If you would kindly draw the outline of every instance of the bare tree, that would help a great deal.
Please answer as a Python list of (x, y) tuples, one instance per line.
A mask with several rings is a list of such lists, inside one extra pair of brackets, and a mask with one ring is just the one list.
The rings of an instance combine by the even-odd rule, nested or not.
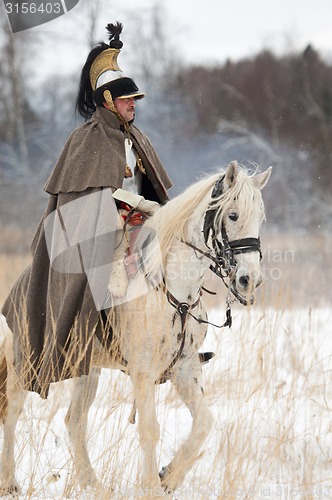
[[(24, 33), (13, 34), (6, 15), (3, 11), (0, 20), (0, 28), (1, 32), (0, 43), (0, 71), (1, 99), (0, 103), (2, 120), (0, 125), (1, 129), (1, 140), (7, 147), (6, 155), (11, 167), (21, 172), (28, 167), (28, 151), (25, 126), (24, 113), (24, 98), (25, 92), (24, 85), (26, 81), (24, 70), (24, 56), (25, 38)], [(1, 3), (2, 12), (3, 7)]]
[(135, 71), (135, 75), (142, 80), (147, 87), (163, 89), (172, 80), (179, 71), (181, 66), (181, 55), (176, 43), (176, 33), (168, 18), (163, 3), (157, 2), (151, 8), (140, 11), (131, 12), (130, 15), (131, 22), (128, 28), (128, 36), (131, 46), (129, 51), (130, 55), (129, 62)]

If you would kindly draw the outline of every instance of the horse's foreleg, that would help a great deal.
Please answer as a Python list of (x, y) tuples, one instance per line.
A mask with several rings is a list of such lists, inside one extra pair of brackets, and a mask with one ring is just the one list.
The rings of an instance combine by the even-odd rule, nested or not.
[(174, 373), (172, 380), (182, 400), (190, 410), (193, 420), (191, 431), (187, 438), (176, 453), (173, 459), (168, 466), (163, 468), (160, 474), (162, 482), (166, 489), (172, 490), (181, 485), (186, 474), (190, 470), (198, 456), (200, 448), (207, 437), (213, 425), (213, 419), (205, 401), (203, 392), (201, 367), (198, 361), (184, 361)]
[(15, 434), (16, 425), (19, 417), (23, 409), (24, 403), (26, 396), (26, 392), (22, 390), (18, 383), (14, 368), (12, 364), (12, 353), (7, 357), (8, 365), (5, 358), (2, 359), (1, 366), (2, 389), (4, 390), (3, 397), (2, 417), (3, 429), (3, 443), (1, 455), (1, 479), (0, 494), (10, 494), (14, 495), (20, 493), (21, 490), (15, 477), (15, 461), (14, 456)]
[(73, 451), (73, 456), (78, 481), (81, 487), (85, 488), (89, 486), (93, 488), (100, 486), (90, 461), (87, 449), (86, 442), (88, 415), (89, 410), (95, 398), (98, 386), (98, 381), (100, 373), (100, 369), (96, 368), (91, 368), (89, 375), (74, 379), (73, 385), (71, 402), (66, 416), (65, 421)]
[(142, 452), (143, 461), (142, 480), (142, 486), (146, 488), (160, 487), (160, 479), (158, 474), (158, 470), (156, 456), (156, 447), (159, 440), (160, 433), (160, 429), (156, 414), (155, 399), (155, 382), (152, 380), (147, 380), (145, 375), (138, 373), (136, 377), (132, 377), (135, 399), (138, 415), (138, 425), (140, 444)]

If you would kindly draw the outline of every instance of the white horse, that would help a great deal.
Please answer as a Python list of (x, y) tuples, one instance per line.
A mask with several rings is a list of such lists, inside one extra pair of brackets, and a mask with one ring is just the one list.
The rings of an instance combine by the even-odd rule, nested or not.
[[(144, 272), (139, 272), (130, 280), (128, 293), (133, 295), (146, 284), (148, 274), (154, 278), (162, 263), (163, 277), (158, 286), (151, 287), (144, 295), (136, 293), (136, 299), (123, 302), (114, 307), (109, 318), (113, 332), (112, 346), (108, 351), (95, 336), (93, 342), (93, 364), (89, 375), (74, 379), (73, 396), (65, 420), (73, 450), (76, 472), (81, 488), (100, 486), (89, 459), (86, 445), (87, 415), (95, 396), (101, 367), (121, 369), (130, 375), (136, 405), (130, 419), (134, 421), (136, 410), (138, 414), (138, 429), (143, 461), (140, 487), (174, 489), (180, 485), (197, 457), (200, 449), (212, 427), (212, 416), (205, 401), (202, 387), (201, 364), (198, 351), (204, 340), (207, 329), (207, 315), (201, 300), (202, 289), (206, 274), (210, 268), (226, 282), (229, 289), (243, 304), (252, 303), (254, 290), (261, 282), (259, 229), (264, 218), (264, 208), (260, 191), (269, 179), (271, 167), (261, 174), (250, 175), (232, 162), (223, 173), (201, 180), (159, 209), (146, 223), (154, 233), (161, 252), (150, 252), (150, 257), (144, 264)], [(7, 331), (0, 362), (0, 390), (4, 391), (0, 398), (4, 435), (1, 463), (1, 491), (7, 493), (20, 492), (15, 476), (14, 448), (15, 426), (23, 407), (24, 393), (16, 376), (13, 361), (12, 333)], [(158, 473), (156, 448), (160, 435), (159, 425), (156, 416), (155, 383), (169, 379), (174, 385), (180, 397), (190, 410), (193, 421), (189, 436), (179, 448), (171, 462)]]

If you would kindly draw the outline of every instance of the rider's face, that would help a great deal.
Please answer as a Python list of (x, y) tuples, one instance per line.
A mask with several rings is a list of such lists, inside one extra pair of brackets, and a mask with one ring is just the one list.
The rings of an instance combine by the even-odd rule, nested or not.
[(125, 121), (129, 122), (133, 120), (135, 116), (135, 110), (136, 102), (134, 98), (119, 98), (119, 97), (114, 99), (114, 104), (117, 110)]

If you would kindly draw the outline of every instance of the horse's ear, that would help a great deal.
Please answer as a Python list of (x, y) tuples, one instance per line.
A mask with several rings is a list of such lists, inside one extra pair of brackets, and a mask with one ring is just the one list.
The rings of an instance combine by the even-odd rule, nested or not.
[(230, 188), (235, 185), (239, 171), (237, 161), (235, 160), (228, 164), (225, 175), (225, 179), (224, 180), (226, 185)]
[(270, 166), (266, 171), (259, 174), (253, 177), (254, 184), (256, 188), (257, 188), (260, 190), (266, 185), (272, 172), (272, 166)]

